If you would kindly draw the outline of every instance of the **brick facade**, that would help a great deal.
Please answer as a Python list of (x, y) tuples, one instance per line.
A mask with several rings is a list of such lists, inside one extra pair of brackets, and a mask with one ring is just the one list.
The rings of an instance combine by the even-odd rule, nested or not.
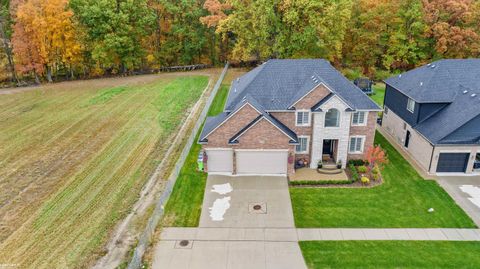
[(211, 133), (208, 137), (208, 148), (223, 148), (230, 147), (227, 141), (253, 120), (260, 115), (258, 111), (248, 104), (247, 104), (236, 112), (232, 117)]
[(348, 160), (353, 159), (362, 159), (365, 157), (365, 153), (368, 149), (374, 145), (375, 130), (376, 126), (377, 112), (371, 111), (372, 112), (368, 112), (366, 125), (364, 126), (357, 126), (351, 125), (350, 128), (350, 136), (365, 136), (364, 149), (364, 153), (362, 154), (351, 154), (349, 153), (347, 158)]
[[(270, 114), (297, 134), (297, 136), (309, 136), (309, 145), (307, 154), (295, 154), (295, 145), (289, 144), (290, 138), (272, 124), (265, 119), (259, 121), (238, 138), (238, 144), (228, 144), (228, 140), (256, 118), (260, 115), (251, 105), (247, 104), (235, 113), (231, 118), (216, 129), (207, 138), (209, 142), (203, 145), (203, 149), (210, 148), (253, 149), (265, 150), (272, 149), (279, 149), (288, 150), (289, 160), (297, 160), (301, 158), (307, 159), (311, 164), (313, 144), (316, 138), (315, 150), (321, 153), (321, 147), (322, 139), (336, 139), (338, 143), (335, 148), (335, 153), (341, 154), (345, 159), (346, 153), (346, 145), (348, 139), (348, 135), (362, 135), (366, 136), (365, 143), (365, 149), (373, 145), (373, 141), (375, 132), (376, 116), (376, 112), (369, 112), (366, 126), (350, 126), (350, 112), (345, 111), (345, 106), (339, 98), (334, 97), (324, 104), (327, 109), (331, 106), (337, 108), (341, 113), (341, 125), (337, 128), (328, 128), (328, 132), (325, 131), (324, 125), (324, 112), (311, 113), (310, 108), (327, 96), (330, 92), (325, 86), (320, 85), (297, 102), (294, 106), (296, 110), (310, 110), (310, 126), (296, 126), (296, 115), (295, 111), (289, 112), (271, 112)], [(288, 174), (294, 173), (294, 161), (288, 164)], [(363, 158), (363, 156), (358, 156), (349, 154), (347, 158)], [(235, 158), (233, 158), (233, 172), (235, 175)], [(313, 137), (313, 129), (315, 125), (317, 134)]]

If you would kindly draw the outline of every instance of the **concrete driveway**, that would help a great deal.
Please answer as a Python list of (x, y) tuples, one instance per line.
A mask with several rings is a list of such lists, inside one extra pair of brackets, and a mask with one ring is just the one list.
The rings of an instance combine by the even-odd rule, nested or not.
[[(161, 240), (155, 248), (153, 259), (153, 268), (170, 269), (231, 269), (235, 268), (264, 269), (303, 269), (307, 268), (297, 241), (289, 192), (287, 178), (279, 176), (250, 176), (234, 177), (215, 175), (208, 175), (199, 228), (168, 228), (162, 231)], [(184, 241), (188, 239), (188, 244), (181, 246)]]
[(472, 219), (479, 228), (480, 226), (480, 176), (445, 176), (438, 179), (439, 184), (443, 187), (456, 202)]
[(209, 175), (206, 186), (199, 227), (231, 227), (254, 228), (268, 227), (271, 228), (289, 228), (294, 227), (294, 222), (287, 178), (282, 176), (239, 176), (235, 177), (216, 175)]

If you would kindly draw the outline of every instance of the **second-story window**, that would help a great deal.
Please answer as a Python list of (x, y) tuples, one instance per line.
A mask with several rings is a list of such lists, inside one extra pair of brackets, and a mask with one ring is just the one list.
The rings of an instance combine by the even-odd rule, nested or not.
[(308, 111), (297, 111), (296, 114), (296, 125), (299, 126), (309, 126), (310, 124), (310, 112)]
[(413, 113), (415, 109), (415, 101), (409, 98), (407, 104), (407, 110)]
[(357, 126), (361, 126), (366, 125), (366, 119), (365, 121), (366, 112), (364, 111), (359, 111), (354, 113), (353, 112), (352, 119), (352, 125)]
[(340, 114), (338, 110), (333, 108), (332, 108), (325, 113), (325, 127), (338, 127), (339, 125), (340, 118)]

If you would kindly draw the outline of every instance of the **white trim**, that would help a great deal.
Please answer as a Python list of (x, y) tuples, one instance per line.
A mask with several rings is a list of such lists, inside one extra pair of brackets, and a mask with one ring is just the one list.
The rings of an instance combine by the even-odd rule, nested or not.
[[(300, 110), (295, 110), (295, 126), (298, 127), (307, 127), (311, 126), (311, 111), (306, 109), (298, 109)], [(306, 124), (298, 124), (298, 114), (299, 112), (306, 113), (304, 112), (308, 113), (308, 123)], [(302, 119), (303, 121), (303, 116)]]
[[(357, 135), (353, 136), (349, 136), (348, 145), (348, 153), (351, 154), (360, 154), (364, 153), (364, 148), (366, 136), (362, 135)], [(352, 138), (360, 138), (362, 139), (361, 150), (362, 151), (350, 151), (351, 146), (351, 142)]]
[(295, 110), (264, 110), (267, 112), (295, 112)]
[(232, 117), (245, 106), (248, 104), (250, 106), (261, 115), (263, 114), (259, 111), (252, 105), (247, 101), (246, 100), (245, 104), (244, 104), (234, 112), (229, 115), (228, 116), (226, 119), (219, 124), (211, 131), (203, 137), (202, 136), (200, 140), (202, 140), (209, 136), (212, 133), (227, 121)]
[[(407, 111), (412, 112), (410, 113), (414, 113), (415, 109), (415, 105), (416, 103), (413, 99), (409, 98), (408, 97), (407, 104)], [(409, 108), (412, 101), (413, 103), (413, 108), (411, 109)]]
[[(352, 112), (351, 119), (351, 126), (367, 126), (368, 116), (368, 112), (366, 111), (357, 111), (359, 110)], [(364, 112), (364, 116), (363, 120), (364, 122), (360, 124), (355, 124), (353, 121), (355, 112), (356, 113), (361, 113), (359, 112)]]
[(230, 148), (205, 148), (203, 149), (207, 151), (209, 150), (213, 150), (218, 151), (222, 150), (227, 151), (231, 151), (234, 149)]
[(301, 144), (300, 142), (301, 138), (305, 138), (307, 139), (306, 146), (306, 150), (304, 151), (297, 151), (296, 148), (297, 144), (295, 147), (295, 153), (298, 154), (308, 154), (309, 150), (310, 138), (310, 136), (298, 136), (298, 145), (302, 145)]
[(250, 129), (257, 124), (262, 120), (265, 120), (275, 127), (281, 132), (285, 135), (292, 140), (294, 140), (294, 138), (293, 138), (282, 130), (272, 122), (266, 118), (266, 117), (262, 115), (262, 117), (256, 122), (250, 126), (238, 135), (236, 138), (237, 139), (239, 138)]
[(266, 152), (287, 152), (290, 150), (286, 149), (235, 149), (235, 151), (244, 151), (253, 152), (251, 151), (255, 152), (259, 151)]

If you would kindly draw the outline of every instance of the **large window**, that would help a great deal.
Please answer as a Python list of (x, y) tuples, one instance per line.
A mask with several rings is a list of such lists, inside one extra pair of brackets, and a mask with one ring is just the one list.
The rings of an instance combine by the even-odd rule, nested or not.
[(407, 106), (407, 110), (413, 113), (415, 109), (415, 101), (409, 98), (408, 101)]
[(351, 137), (350, 140), (349, 149), (349, 153), (363, 153), (364, 143), (364, 137), (360, 136), (355, 136), (357, 137)]
[(338, 127), (339, 125), (339, 116), (340, 114), (338, 110), (336, 109), (331, 109), (327, 111), (325, 115), (325, 127)]
[(308, 153), (308, 137), (298, 137), (299, 144), (297, 145), (296, 146), (296, 153)]
[(296, 125), (299, 126), (309, 126), (310, 124), (310, 112), (308, 111), (297, 111), (296, 114)]
[(363, 126), (366, 125), (366, 121), (365, 118), (367, 114), (365, 111), (361, 111), (353, 113), (352, 120), (352, 125), (359, 125)]

